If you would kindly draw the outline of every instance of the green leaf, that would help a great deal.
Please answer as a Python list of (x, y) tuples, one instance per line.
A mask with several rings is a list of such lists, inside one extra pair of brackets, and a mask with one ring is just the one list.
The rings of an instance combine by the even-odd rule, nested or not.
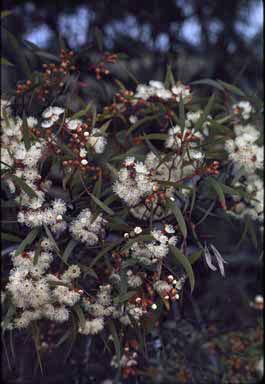
[(97, 44), (98, 49), (102, 52), (103, 50), (103, 36), (101, 30), (97, 27), (95, 27), (94, 33), (96, 42)]
[(77, 119), (81, 118), (81, 117), (85, 116), (92, 107), (94, 105), (92, 100), (91, 102), (89, 102), (83, 110), (77, 112), (72, 116), (70, 120)]
[(18, 63), (24, 73), (24, 74), (26, 78), (30, 78), (31, 74), (31, 72), (22, 47), (19, 44), (17, 40), (13, 34), (6, 30), (5, 29), (5, 33), (7, 37), (9, 43), (11, 47), (15, 51), (17, 63)]
[(98, 206), (108, 214), (112, 216), (113, 214), (114, 216), (114, 211), (106, 205), (95, 196), (92, 194), (93, 193), (87, 192)]
[(12, 242), (21, 242), (22, 240), (21, 238), (17, 236), (12, 234), (6, 233), (1, 232), (1, 239), (4, 240)]
[(110, 124), (112, 121), (112, 119), (111, 119), (107, 121), (100, 127), (100, 130), (101, 134), (105, 134), (110, 125)]
[(129, 291), (124, 294), (120, 295), (119, 296), (114, 298), (113, 301), (115, 304), (119, 304), (129, 300), (130, 299), (138, 292), (136, 291)]
[(11, 303), (9, 306), (6, 314), (2, 321), (1, 327), (2, 329), (2, 335), (3, 335), (7, 327), (14, 316), (16, 312), (16, 307)]
[(10, 10), (4, 10), (2, 11), (1, 12), (1, 19), (2, 19), (12, 14), (14, 12)]
[(99, 177), (93, 189), (93, 195), (98, 198), (100, 198), (101, 193), (102, 181), (102, 174), (100, 171)]
[(192, 85), (208, 85), (212, 87), (214, 87), (222, 91), (225, 89), (216, 81), (211, 79), (201, 79), (203, 80), (194, 81), (189, 84)]
[(30, 140), (30, 136), (29, 129), (26, 116), (25, 111), (23, 111), (23, 118), (22, 127), (23, 139), (26, 150), (28, 151), (31, 145)]
[(183, 133), (185, 126), (185, 111), (182, 95), (180, 95), (179, 108), (179, 114), (181, 130)]
[(73, 250), (78, 243), (76, 240), (72, 239), (68, 242), (68, 243), (66, 247), (62, 256), (62, 258), (66, 264), (68, 262), (68, 258), (69, 258)]
[(35, 53), (36, 55), (52, 61), (55, 62), (59, 63), (60, 62), (60, 58), (59, 57), (55, 55), (41, 50), (36, 50), (38, 51), (34, 51), (34, 55)]
[(176, 204), (176, 203), (170, 200), (168, 200), (167, 204), (172, 211), (174, 215), (175, 216), (181, 232), (185, 240), (187, 237), (187, 229), (186, 225), (185, 220), (181, 211)]
[(246, 97), (246, 94), (241, 90), (237, 87), (228, 83), (224, 82), (220, 80), (218, 80), (218, 84), (219, 82), (223, 87), (231, 92), (240, 96)]
[(33, 261), (33, 263), (35, 266), (38, 262), (41, 251), (41, 239), (37, 244), (35, 250)]
[(73, 331), (71, 330), (73, 329), (68, 329), (62, 336), (55, 345), (55, 348), (57, 348), (61, 345), (71, 336)]
[(132, 133), (135, 129), (139, 128), (140, 126), (158, 119), (158, 118), (162, 116), (162, 114), (160, 113), (150, 116), (148, 116), (138, 121), (129, 128), (128, 133), (128, 134)]
[(31, 245), (39, 233), (39, 228), (34, 228), (26, 237), (19, 246), (16, 250), (15, 255), (16, 256), (17, 256), (23, 252), (27, 246)]
[(208, 177), (206, 180), (206, 182), (210, 184), (215, 191), (219, 199), (220, 203), (222, 207), (222, 208), (226, 210), (226, 202), (224, 192), (222, 188), (222, 185), (215, 179), (211, 177)]
[(174, 75), (173, 74), (171, 65), (168, 65), (167, 68), (166, 75), (164, 83), (166, 88), (168, 89), (173, 87), (174, 86), (176, 82), (174, 78)]
[(89, 268), (91, 268), (106, 254), (121, 243), (124, 240), (122, 239), (117, 241), (116, 241), (107, 246), (102, 249), (92, 261), (89, 266)]
[(248, 231), (248, 235), (249, 234), (254, 247), (255, 247), (256, 250), (258, 247), (257, 237), (255, 229), (252, 221), (251, 220), (250, 218), (248, 221), (247, 227)]
[(167, 134), (158, 133), (155, 133), (151, 134), (147, 134), (143, 136), (141, 136), (137, 137), (140, 139), (144, 139), (146, 138), (150, 140), (165, 140), (169, 137), (168, 136)]
[(199, 250), (195, 252), (189, 256), (189, 261), (191, 265), (195, 263), (203, 254), (203, 251), (201, 250)]
[(57, 254), (62, 260), (67, 266), (68, 264), (65, 260), (64, 261), (62, 256), (60, 250), (52, 234), (52, 233), (46, 224), (44, 224), (44, 228), (48, 237), (51, 241), (54, 247), (55, 251)]
[(213, 93), (208, 102), (201, 116), (195, 125), (195, 130), (200, 130), (203, 124), (207, 119), (212, 109), (215, 99), (215, 93)]
[(34, 190), (26, 184), (26, 182), (22, 179), (14, 175), (12, 175), (10, 176), (16, 186), (20, 187), (28, 196), (32, 198), (36, 198), (38, 197)]
[(175, 257), (177, 261), (181, 264), (186, 272), (189, 279), (190, 284), (191, 288), (191, 293), (194, 289), (195, 283), (195, 279), (192, 267), (191, 266), (190, 262), (186, 256), (184, 256), (182, 252), (177, 248), (171, 245), (169, 245), (169, 248), (171, 252)]
[(121, 349), (120, 340), (114, 323), (113, 320), (110, 320), (108, 324), (109, 326), (110, 332), (113, 338), (113, 341), (115, 349), (116, 359), (117, 357), (118, 364), (120, 363), (121, 355)]
[(1, 65), (12, 66), (14, 66), (14, 64), (13, 64), (6, 59), (7, 58), (1, 57)]
[(84, 313), (80, 305), (78, 304), (76, 304), (72, 307), (78, 318), (80, 327), (83, 329), (84, 329), (86, 321)]
[(128, 250), (135, 242), (146, 242), (154, 241), (154, 237), (151, 235), (139, 235), (134, 238), (127, 241), (126, 245), (122, 248), (122, 251)]

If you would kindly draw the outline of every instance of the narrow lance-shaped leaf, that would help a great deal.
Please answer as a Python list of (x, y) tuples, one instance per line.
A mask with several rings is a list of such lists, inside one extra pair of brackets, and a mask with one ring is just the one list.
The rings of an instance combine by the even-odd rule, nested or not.
[(39, 232), (39, 228), (34, 228), (26, 237), (22, 242), (17, 249), (15, 253), (15, 257), (16, 256), (23, 252), (27, 246), (31, 245), (37, 236)]
[(25, 147), (28, 152), (29, 149), (31, 144), (30, 143), (30, 136), (29, 129), (27, 121), (27, 117), (26, 116), (25, 111), (23, 111), (23, 121), (22, 125), (23, 139)]
[(15, 235), (7, 233), (1, 232), (1, 239), (4, 240), (12, 242), (21, 242), (22, 240), (21, 238)]
[(169, 89), (170, 88), (171, 88), (175, 85), (175, 81), (174, 76), (173, 74), (171, 65), (168, 65), (167, 68), (167, 70), (164, 85), (165, 83), (165, 87)]
[(177, 248), (171, 245), (169, 245), (169, 248), (171, 252), (175, 257), (178, 262), (182, 265), (187, 274), (190, 283), (191, 289), (191, 293), (194, 289), (195, 283), (195, 279), (194, 275), (193, 270), (189, 261), (187, 257)]
[(106, 205), (95, 196), (92, 194), (88, 192), (88, 193), (97, 205), (108, 214), (110, 215), (114, 215), (114, 211)]
[(187, 237), (187, 227), (182, 213), (178, 206), (177, 207), (176, 203), (170, 200), (169, 199), (167, 204), (172, 211), (174, 215), (175, 216), (181, 232), (185, 240)]
[(225, 197), (221, 184), (213, 178), (212, 177), (208, 177), (206, 180), (212, 187), (215, 191), (218, 197), (222, 208), (226, 210), (226, 202)]
[(75, 304), (73, 307), (73, 309), (77, 316), (79, 321), (80, 328), (83, 329), (84, 329), (86, 321), (84, 313), (80, 305), (79, 304)]
[(1, 65), (12, 66), (14, 66), (14, 64), (13, 64), (5, 58), (3, 57), (0, 58), (1, 60)]
[(67, 245), (62, 256), (63, 259), (66, 263), (68, 260), (68, 259), (70, 256), (73, 250), (78, 243), (76, 240), (72, 239), (71, 239)]
[(202, 115), (199, 119), (195, 125), (195, 131), (200, 130), (203, 124), (206, 120), (210, 113), (214, 104), (215, 98), (215, 93), (213, 93), (213, 94), (210, 98), (206, 106)]
[(218, 83), (222, 85), (225, 88), (231, 92), (240, 96), (246, 97), (245, 93), (237, 87), (231, 84), (224, 82), (220, 80), (218, 80)]
[(10, 176), (15, 185), (16, 185), (22, 189), (28, 196), (32, 198), (36, 198), (37, 196), (37, 195), (34, 190), (30, 187), (28, 185), (24, 180), (20, 178), (15, 175), (12, 175)]
[(118, 334), (114, 323), (111, 319), (109, 322), (109, 326), (110, 332), (113, 338), (114, 348), (115, 346), (115, 351), (118, 363), (119, 364), (120, 364), (121, 354), (121, 349), (120, 340), (118, 336)]

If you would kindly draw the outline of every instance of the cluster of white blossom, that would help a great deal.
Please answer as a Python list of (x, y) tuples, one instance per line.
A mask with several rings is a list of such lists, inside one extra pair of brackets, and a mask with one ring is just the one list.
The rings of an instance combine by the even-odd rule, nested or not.
[(235, 125), (234, 130), (235, 135), (235, 139), (230, 139), (226, 141), (225, 146), (229, 156), (229, 159), (233, 161), (234, 167), (234, 173), (237, 173), (243, 167), (246, 174), (251, 174), (257, 170), (263, 168), (264, 155), (263, 150), (264, 148), (255, 144), (261, 133), (251, 124), (246, 125)]
[(79, 215), (72, 221), (69, 227), (70, 232), (76, 240), (78, 240), (87, 245), (90, 246), (97, 244), (99, 242), (99, 238), (104, 236), (105, 233), (104, 228), (105, 223), (106, 225), (106, 221), (100, 213), (94, 220), (91, 212), (88, 208), (81, 211)]
[[(187, 152), (183, 155), (179, 154), (172, 154), (171, 158), (167, 161), (161, 162), (159, 158), (152, 152), (149, 152), (146, 157), (144, 164), (150, 175), (152, 190), (152, 199), (149, 205), (148, 201), (131, 208), (131, 212), (134, 217), (145, 220), (149, 218), (152, 213), (155, 220), (161, 219), (165, 215), (165, 211), (163, 207), (159, 202), (159, 194), (155, 193), (163, 190), (165, 199), (173, 197), (175, 190), (173, 186), (167, 185), (163, 185), (163, 182), (168, 182), (173, 183), (185, 178), (193, 177), (195, 166), (201, 163), (203, 156), (199, 148), (193, 149), (189, 149), (189, 156)], [(181, 191), (184, 198), (189, 192), (189, 188), (183, 189)], [(197, 180), (200, 176), (196, 176)], [(193, 158), (193, 161), (189, 160)]]
[[(195, 129), (195, 124), (198, 122), (202, 115), (203, 111), (199, 110), (195, 112), (188, 112), (186, 116), (185, 122), (185, 126), (183, 131), (179, 125), (177, 125), (169, 129), (168, 133), (168, 137), (165, 143), (165, 148), (175, 149), (179, 149), (184, 144), (188, 142), (191, 149), (198, 146), (204, 140), (204, 135), (208, 135), (208, 126), (212, 116), (208, 116), (208, 118), (203, 124), (203, 133)], [(195, 159), (197, 158), (201, 159), (202, 153), (199, 151), (193, 151), (193, 155)]]
[[(68, 118), (64, 119), (64, 117), (60, 122), (60, 116), (65, 115), (65, 111), (63, 108), (54, 106), (56, 107), (47, 107), (42, 114), (43, 120), (41, 124), (42, 128), (50, 128), (56, 123), (58, 124), (59, 122), (67, 128), (71, 133), (79, 130), (83, 123), (82, 119)], [(86, 139), (86, 144), (93, 148), (95, 152), (99, 154), (103, 153), (107, 142), (106, 138), (102, 135), (99, 129), (93, 128), (91, 132), (87, 131), (84, 132), (84, 136)]]
[(134, 157), (128, 157), (124, 162), (123, 167), (119, 170), (118, 177), (113, 186), (113, 191), (130, 206), (134, 206), (140, 202), (142, 198), (152, 192), (153, 182), (152, 184), (150, 174), (145, 164), (141, 162), (137, 162)]
[(238, 116), (244, 118), (242, 119), (247, 120), (250, 118), (251, 114), (255, 112), (254, 109), (251, 104), (247, 101), (241, 101), (233, 105), (232, 109), (234, 114)]
[[(228, 153), (228, 157), (232, 162), (232, 172), (235, 177), (234, 187), (240, 187), (247, 191), (252, 199), (246, 203), (239, 196), (234, 196), (235, 204), (230, 212), (230, 214), (238, 218), (242, 218), (248, 216), (263, 223), (264, 211), (264, 185), (263, 181), (257, 173), (257, 170), (260, 170), (264, 169), (264, 147), (257, 144), (257, 141), (260, 137), (260, 131), (257, 130), (253, 124), (247, 123), (249, 124), (236, 124), (234, 127), (234, 139), (227, 140), (225, 144), (225, 148)], [(248, 120), (251, 114), (254, 110), (249, 102), (240, 102), (233, 107), (237, 114), (241, 115), (243, 120)]]
[[(31, 144), (28, 150), (23, 141), (23, 122), (19, 117), (15, 118), (8, 116), (8, 118), (2, 120), (2, 131), (1, 138), (3, 149), (1, 152), (2, 167), (6, 169), (14, 165), (18, 165), (13, 175), (25, 182), (35, 196), (30, 195), (22, 188), (20, 194), (16, 196), (16, 200), (21, 207), (18, 217), (18, 222), (23, 223), (30, 227), (40, 226), (44, 224), (49, 224), (54, 232), (59, 233), (66, 229), (66, 224), (62, 216), (66, 210), (66, 204), (60, 199), (54, 200), (51, 204), (47, 203), (45, 194), (51, 185), (50, 180), (42, 180), (41, 176), (38, 169), (38, 164), (45, 151), (45, 142), (41, 139), (37, 142)], [(16, 189), (14, 181), (9, 178), (6, 183), (13, 194)], [(30, 116), (27, 120), (28, 127), (33, 127), (37, 124), (37, 120)]]
[[(62, 275), (60, 279), (54, 275), (49, 274), (48, 270), (53, 260), (53, 253), (42, 250), (39, 255), (37, 260), (35, 260), (35, 252), (31, 251), (16, 255), (15, 251), (11, 253), (13, 268), (10, 272), (8, 284), (6, 286), (6, 292), (11, 296), (12, 304), (16, 307), (17, 315), (9, 325), (9, 328), (25, 328), (29, 325), (31, 321), (44, 318), (58, 322), (63, 322), (68, 320), (69, 315), (69, 311), (68, 307), (71, 307), (80, 300), (80, 294), (71, 287), (71, 282), (80, 275), (80, 268), (75, 265), (70, 266)], [(58, 283), (54, 286), (50, 284), (54, 282)]]
[(142, 99), (147, 100), (151, 97), (157, 97), (162, 99), (167, 100), (171, 99), (179, 102), (181, 97), (182, 97), (184, 103), (190, 99), (191, 95), (190, 87), (185, 85), (180, 82), (173, 86), (170, 90), (165, 88), (165, 86), (162, 82), (158, 81), (150, 80), (149, 85), (141, 84), (138, 85), (134, 97)]
[(154, 241), (149, 242), (145, 243), (137, 242), (137, 241), (133, 243), (130, 249), (132, 258), (137, 260), (141, 264), (146, 265), (150, 265), (158, 262), (165, 258), (169, 251), (168, 246), (171, 245), (176, 245), (177, 241), (177, 237), (171, 234), (175, 232), (174, 228), (167, 224), (165, 231), (157, 230), (153, 230), (150, 234), (154, 237)]

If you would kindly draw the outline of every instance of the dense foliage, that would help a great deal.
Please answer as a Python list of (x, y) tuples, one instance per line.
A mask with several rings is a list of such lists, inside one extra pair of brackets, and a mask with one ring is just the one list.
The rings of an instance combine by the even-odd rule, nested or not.
[[(201, 228), (209, 217), (217, 221), (219, 216), (224, 218), (227, 226), (243, 222), (243, 230), (238, 246), (248, 234), (260, 254), (263, 217), (263, 153), (261, 129), (262, 102), (233, 86), (222, 81), (202, 80), (187, 85), (175, 80), (172, 70), (168, 67), (164, 82), (150, 80), (148, 84), (139, 84), (132, 74), (136, 86), (129, 90), (113, 75), (112, 68), (122, 59), (122, 55), (99, 52), (99, 59), (84, 68), (87, 52), (76, 53), (62, 49), (57, 61), (43, 64), (43, 69), (29, 74), (29, 79), (18, 84), (14, 93), (1, 102), (2, 147), (1, 156), (3, 206), (15, 210), (16, 227), (3, 226), (2, 240), (18, 243), (3, 263), (4, 284), (2, 295), (4, 317), (2, 327), (5, 333), (30, 332), (35, 342), (40, 365), (40, 331), (48, 321), (59, 324), (63, 333), (57, 344), (75, 340), (77, 334), (99, 336), (110, 353), (110, 364), (117, 373), (125, 378), (138, 374), (146, 368), (143, 335), (159, 325), (164, 313), (171, 310), (175, 303), (183, 300), (183, 286), (189, 285), (191, 292), (200, 284), (200, 277), (194, 271), (194, 265), (203, 261), (211, 271), (219, 271), (224, 278), (226, 263), (215, 243)], [(94, 74), (98, 82), (107, 76), (117, 89), (112, 101), (104, 105), (72, 99), (81, 72), (85, 70)], [(208, 97), (200, 97), (201, 86), (211, 90)], [(84, 105), (76, 110), (77, 102)], [(49, 54), (42, 53), (46, 61)], [(26, 63), (22, 54), (21, 63)]]

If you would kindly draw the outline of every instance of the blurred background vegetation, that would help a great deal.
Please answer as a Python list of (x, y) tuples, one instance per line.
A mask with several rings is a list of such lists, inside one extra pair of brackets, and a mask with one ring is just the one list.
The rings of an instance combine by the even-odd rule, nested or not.
[[(27, 40), (52, 53), (58, 53), (59, 35), (64, 39), (70, 49), (79, 50), (87, 46), (93, 47), (95, 26), (101, 30), (105, 49), (109, 51), (122, 52), (128, 55), (127, 65), (140, 82), (147, 82), (152, 72), (152, 79), (163, 79), (166, 65), (169, 61), (179, 80), (186, 82), (201, 78), (218, 78), (259, 94), (263, 94), (262, 76), (263, 72), (262, 28), (263, 18), (262, 0), (230, 0), (226, 2), (207, 0), (167, 0), (162, 3), (158, 0), (66, 0), (62, 1), (46, 0), (45, 2), (16, 0), (2, 0), (2, 9), (12, 10), (12, 16), (5, 18), (2, 26), (22, 39)], [(10, 68), (3, 78), (3, 84), (16, 81)], [(11, 51), (2, 33), (3, 50)]]
[[(11, 10), (11, 14), (2, 20), (2, 55), (17, 66), (2, 66), (2, 89), (4, 93), (13, 88), (18, 80), (22, 80), (25, 76), (19, 65), (18, 59), (5, 34), (5, 30), (11, 31), (28, 50), (26, 40), (55, 55), (59, 54), (59, 40), (63, 39), (66, 45), (77, 52), (89, 46), (91, 54), (97, 54), (95, 43), (95, 27), (99, 28), (102, 34), (105, 51), (122, 52), (127, 55), (126, 66), (141, 83), (154, 79), (163, 80), (167, 64), (171, 63), (176, 78), (185, 82), (207, 78), (219, 79), (236, 85), (248, 92), (263, 98), (263, 2), (259, 0), (230, 0), (225, 2), (209, 0), (75, 0), (56, 1), (52, 0), (38, 1), (2, 0), (2, 10)], [(186, 291), (182, 307), (176, 309), (166, 318), (159, 334), (154, 333), (149, 340), (149, 358), (150, 368), (138, 383), (257, 383), (256, 364), (263, 350), (262, 315), (249, 304), (254, 297), (262, 291), (262, 256), (247, 237), (240, 251), (230, 245), (239, 237), (243, 229), (235, 223), (233, 232), (224, 221), (208, 225), (205, 229), (209, 236), (209, 228), (218, 235), (216, 242), (228, 262), (225, 279), (200, 264), (195, 271), (198, 282), (193, 297)], [(44, 352), (44, 378), (35, 369), (36, 358), (32, 346), (19, 338), (13, 343), (17, 357), (11, 358), (11, 370), (7, 369), (7, 361), (3, 358), (4, 383), (100, 383), (110, 376), (110, 371), (102, 369), (105, 363), (102, 343), (91, 341), (90, 337), (82, 337), (78, 342), (66, 367), (60, 356), (68, 354), (63, 345), (59, 350), (54, 347)], [(44, 330), (43, 341), (52, 340), (53, 329)], [(126, 85), (131, 85), (131, 80), (125, 70), (120, 76)], [(93, 356), (91, 342), (100, 352), (101, 360), (96, 352)], [(97, 82), (88, 74), (89, 85)]]

